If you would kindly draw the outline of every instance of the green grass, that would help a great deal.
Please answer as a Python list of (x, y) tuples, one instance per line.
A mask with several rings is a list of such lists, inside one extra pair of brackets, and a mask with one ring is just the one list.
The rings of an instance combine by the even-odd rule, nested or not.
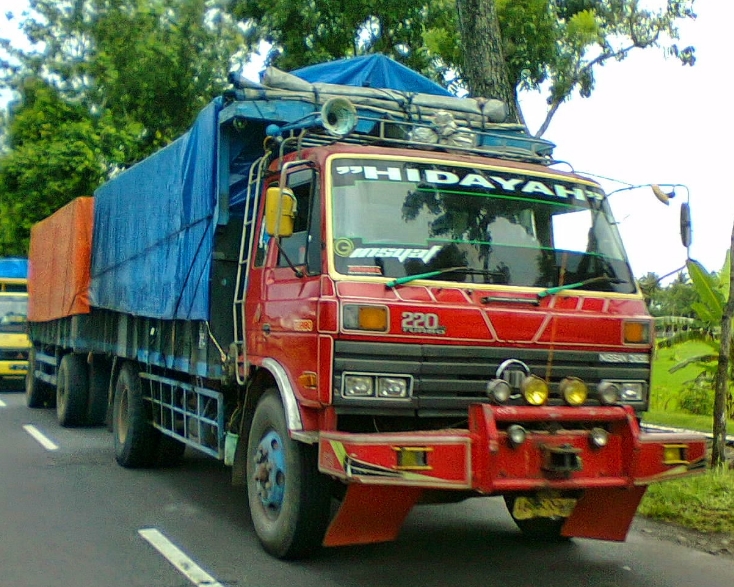
[(704, 474), (677, 480), (668, 481), (650, 485), (637, 513), (657, 520), (674, 523), (687, 528), (709, 533), (721, 532), (734, 534), (734, 470), (710, 470)]
[[(704, 474), (686, 478), (653, 484), (649, 488), (638, 510), (640, 515), (707, 533), (721, 532), (734, 534), (734, 470), (709, 470)], [(678, 410), (677, 397), (686, 382), (694, 378), (702, 370), (699, 366), (691, 365), (675, 373), (669, 372), (670, 367), (689, 357), (711, 352), (711, 347), (701, 342), (690, 341), (669, 349), (660, 349), (654, 362), (651, 389), (651, 409), (643, 416), (643, 422), (711, 433), (713, 424), (713, 416), (691, 415)], [(728, 434), (734, 434), (734, 421), (729, 419), (727, 427)]]

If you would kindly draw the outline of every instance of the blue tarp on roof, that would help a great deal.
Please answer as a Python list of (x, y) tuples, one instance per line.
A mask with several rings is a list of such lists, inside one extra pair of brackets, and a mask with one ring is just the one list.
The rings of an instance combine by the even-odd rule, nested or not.
[(13, 258), (9, 257), (7, 258), (0, 258), (0, 277), (13, 278), (27, 278), (28, 274), (28, 259), (24, 258)]
[(319, 82), (352, 86), (390, 89), (400, 91), (446, 96), (454, 96), (450, 92), (438, 84), (397, 62), (381, 54), (375, 54), (340, 60), (310, 66), (289, 72), (306, 81), (313, 83)]

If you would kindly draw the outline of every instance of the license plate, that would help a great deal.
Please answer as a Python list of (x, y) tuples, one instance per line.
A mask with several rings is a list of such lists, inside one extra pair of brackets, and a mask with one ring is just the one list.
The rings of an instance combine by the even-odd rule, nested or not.
[(569, 517), (572, 513), (577, 500), (573, 498), (545, 498), (519, 497), (515, 499), (513, 510), (513, 516), (517, 519), (522, 520), (536, 518), (544, 518)]

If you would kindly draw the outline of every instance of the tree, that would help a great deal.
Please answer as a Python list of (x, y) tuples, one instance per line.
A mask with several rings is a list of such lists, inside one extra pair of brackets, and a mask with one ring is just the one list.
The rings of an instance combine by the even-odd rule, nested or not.
[(266, 64), (289, 70), (326, 61), (380, 52), (435, 80), (450, 84), (452, 75), (449, 69), (454, 63), (458, 40), (456, 30), (454, 1), (448, 0), (434, 0), (422, 3), (409, 0), (323, 0), (316, 2), (305, 0), (232, 0), (231, 12), (238, 19), (248, 23), (247, 36), (250, 49), (256, 49), (262, 40), (271, 45), (265, 59)]
[(26, 256), (30, 226), (77, 196), (90, 195), (107, 174), (101, 151), (103, 144), (110, 155), (117, 149), (125, 151), (127, 145), (134, 144), (141, 129), (135, 126), (119, 128), (114, 124), (109, 113), (94, 118), (83, 105), (67, 103), (60, 97), (58, 91), (41, 80), (28, 78), (22, 90), (22, 107), (12, 116), (7, 131), (8, 151), (0, 160), (0, 256)]
[(236, 23), (223, 10), (204, 0), (29, 0), (31, 12), (24, 16), (20, 26), (32, 44), (30, 49), (12, 45), (5, 39), (0, 44), (8, 58), (0, 62), (0, 87), (13, 89), (20, 95), (2, 129), (5, 148), (0, 157), (0, 222), (4, 228), (1, 249), (21, 253), (27, 242), (29, 226), (78, 195), (89, 195), (104, 179), (153, 152), (184, 132), (204, 105), (228, 86), (227, 75), (234, 61), (240, 66), (242, 38)]
[(679, 38), (677, 24), (681, 19), (695, 18), (692, 8), (693, 0), (671, 0), (660, 10), (643, 9), (637, 0), (456, 0), (455, 4), (446, 0), (418, 3), (401, 0), (370, 0), (365, 2), (326, 0), (315, 2), (308, 0), (232, 0), (232, 14), (248, 22), (250, 48), (265, 40), (273, 45), (265, 61), (286, 70), (321, 61), (379, 51), (457, 90), (462, 88), (472, 94), (502, 99), (509, 102), (513, 118), (523, 121), (516, 97), (519, 90), (547, 90), (548, 112), (536, 135), (542, 137), (558, 108), (577, 91), (584, 97), (590, 96), (594, 88), (596, 70), (611, 60), (622, 61), (635, 49), (658, 48), (689, 66), (695, 63), (694, 47), (679, 48), (675, 41)]

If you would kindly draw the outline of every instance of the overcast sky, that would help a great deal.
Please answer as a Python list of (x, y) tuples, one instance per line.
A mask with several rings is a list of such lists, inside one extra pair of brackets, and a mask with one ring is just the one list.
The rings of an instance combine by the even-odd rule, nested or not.
[[(674, 58), (665, 59), (660, 50), (640, 50), (622, 63), (611, 63), (596, 72), (596, 86), (591, 98), (575, 97), (559, 109), (544, 137), (556, 144), (555, 158), (568, 162), (577, 171), (615, 179), (626, 183), (617, 183), (597, 178), (608, 192), (628, 184), (684, 184), (688, 189), (676, 187), (676, 196), (667, 207), (656, 200), (649, 189), (621, 192), (610, 197), (636, 277), (652, 272), (663, 275), (683, 266), (687, 253), (680, 243), (678, 228), (679, 205), (689, 194), (693, 219), (693, 242), (689, 254), (712, 272), (721, 269), (730, 244), (734, 218), (734, 184), (725, 174), (734, 167), (729, 154), (734, 135), (734, 116), (729, 92), (732, 52), (726, 39), (734, 21), (734, 0), (697, 0), (695, 7), (699, 19), (683, 26), (679, 47), (695, 45), (697, 61), (695, 67), (684, 67)], [(544, 118), (545, 104), (540, 93), (522, 95), (521, 106), (531, 131), (536, 131)], [(15, 33), (4, 19), (4, 7), (0, 12), (0, 36), (7, 37)], [(249, 68), (249, 76), (257, 79), (257, 67)], [(12, 9), (17, 11), (23, 0), (14, 0)]]

